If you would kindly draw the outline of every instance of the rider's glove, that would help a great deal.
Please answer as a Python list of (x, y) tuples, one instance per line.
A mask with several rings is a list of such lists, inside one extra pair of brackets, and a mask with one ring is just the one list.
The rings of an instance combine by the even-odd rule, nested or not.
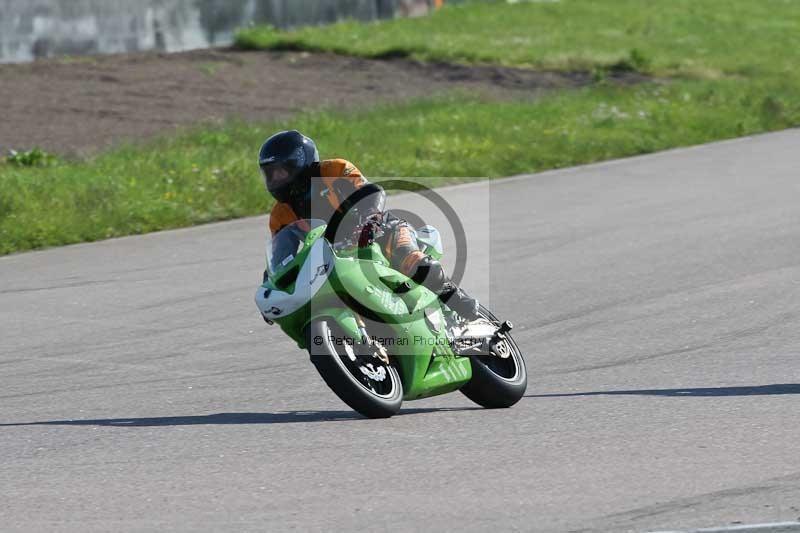
[(355, 236), (358, 242), (358, 246), (363, 248), (370, 245), (383, 234), (383, 214), (378, 212), (368, 216), (355, 230)]

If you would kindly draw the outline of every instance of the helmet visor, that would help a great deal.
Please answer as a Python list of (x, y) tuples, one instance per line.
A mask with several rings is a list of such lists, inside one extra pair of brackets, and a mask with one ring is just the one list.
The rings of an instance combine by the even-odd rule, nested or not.
[(289, 184), (295, 176), (297, 172), (296, 167), (289, 165), (277, 163), (278, 164), (270, 164), (261, 166), (262, 173), (264, 177), (267, 189), (271, 191), (277, 190)]

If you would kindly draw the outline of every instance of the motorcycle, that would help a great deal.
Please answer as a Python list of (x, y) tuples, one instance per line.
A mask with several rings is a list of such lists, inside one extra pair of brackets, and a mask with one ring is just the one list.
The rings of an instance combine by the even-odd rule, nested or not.
[[(404, 401), (426, 398), (459, 390), (472, 401), (486, 408), (507, 408), (518, 402), (527, 388), (527, 372), (522, 354), (510, 334), (512, 324), (500, 321), (486, 308), (481, 305), (478, 320), (466, 321), (441, 302), (436, 294), (392, 268), (376, 242), (360, 246), (355, 236), (338, 242), (325, 233), (329, 228), (324, 220), (297, 220), (285, 227), (273, 238), (264, 282), (256, 293), (256, 303), (266, 322), (275, 323), (304, 350), (308, 351), (312, 363), (331, 390), (351, 408), (369, 418), (387, 418), (397, 413)], [(441, 236), (434, 226), (423, 226), (415, 232), (421, 251), (437, 259), (443, 256)]]

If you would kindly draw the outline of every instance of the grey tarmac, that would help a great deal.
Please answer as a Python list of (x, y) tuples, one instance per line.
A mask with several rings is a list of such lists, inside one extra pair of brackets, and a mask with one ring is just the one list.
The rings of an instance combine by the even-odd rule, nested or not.
[[(509, 410), (482, 410), (458, 393), (406, 404), (401, 414), (389, 420), (367, 420), (353, 413), (328, 390), (303, 353), (276, 328), (264, 325), (252, 301), (263, 267), (266, 219), (261, 217), (0, 258), (0, 527), (4, 531), (182, 531), (385, 530), (663, 531), (793, 521), (800, 516), (800, 130), (788, 131), (617, 161), (440, 190), (463, 220), (470, 243), (464, 286), (517, 326), (513, 334), (525, 353), (530, 376), (528, 396)], [(390, 205), (423, 212), (430, 207), (419, 197), (393, 196)], [(447, 225), (433, 212), (425, 219)]]

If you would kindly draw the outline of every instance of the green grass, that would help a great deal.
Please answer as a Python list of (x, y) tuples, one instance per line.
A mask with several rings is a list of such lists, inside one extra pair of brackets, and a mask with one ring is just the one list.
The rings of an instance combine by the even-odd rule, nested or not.
[(455, 95), (349, 113), (313, 112), (279, 124), (229, 124), (223, 127), (197, 129), (142, 145), (124, 147), (84, 161), (63, 161), (35, 149), (0, 160), (0, 254), (150, 231), (262, 213), (272, 206), (256, 168), (256, 152), (263, 139), (278, 129), (294, 127), (317, 139), (324, 157), (344, 157), (352, 160), (369, 176), (445, 176), (432, 185), (461, 181), (477, 176), (505, 176), (656, 151), (800, 125), (800, 73), (796, 72), (800, 37), (800, 0), (564, 0), (555, 2), (473, 4), (449, 7), (428, 18), (369, 24), (348, 23), (287, 33), (255, 28), (238, 34), (239, 46), (331, 50), (365, 56), (408, 54), (423, 59), (497, 63), (556, 69), (595, 69), (601, 81), (604, 69), (614, 67), (675, 76), (668, 80), (623, 88), (604, 83), (524, 101), (494, 101), (466, 95)]
[(370, 24), (347, 22), (325, 27), (283, 32), (264, 27), (244, 29), (236, 35), (237, 46), (247, 49), (299, 49), (334, 52), (369, 57), (407, 55), (418, 59), (497, 64), (564, 70), (604, 68), (618, 66), (655, 74), (708, 78), (742, 76), (792, 74), (797, 70), (800, 45), (800, 2), (793, 0), (562, 0), (554, 2), (473, 2), (451, 5), (428, 17), (415, 19), (398, 19)]
[(141, 146), (130, 146), (81, 162), (62, 162), (46, 167), (0, 164), (0, 254), (182, 226), (267, 212), (271, 205), (255, 163), (257, 148), (265, 137), (280, 127), (296, 127), (317, 139), (324, 157), (342, 156), (352, 160), (370, 176), (446, 176), (450, 179), (432, 181), (433, 185), (458, 182), (474, 176), (500, 176), (559, 167), (649, 152), (800, 124), (798, 89), (794, 84), (755, 83), (745, 86), (733, 79), (700, 83), (684, 81), (667, 84), (648, 84), (632, 88), (604, 86), (552, 94), (533, 102), (489, 101), (462, 94), (348, 114), (325, 112), (307, 114), (289, 122), (264, 125), (232, 124), (216, 129), (201, 129)]

